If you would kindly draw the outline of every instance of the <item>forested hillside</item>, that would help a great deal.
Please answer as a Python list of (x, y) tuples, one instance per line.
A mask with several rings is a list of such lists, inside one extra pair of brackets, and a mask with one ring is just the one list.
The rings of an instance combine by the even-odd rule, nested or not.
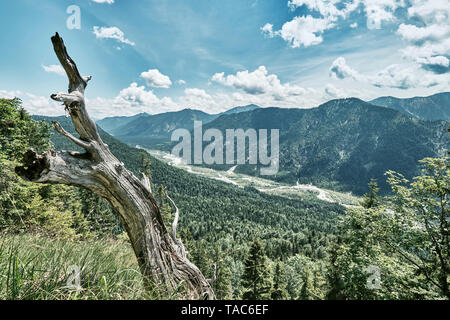
[[(391, 109), (375, 106), (355, 98), (333, 100), (313, 109), (290, 109), (266, 108), (235, 115), (225, 115), (205, 125), (203, 129), (214, 128), (221, 130), (225, 137), (225, 130), (229, 128), (280, 129), (280, 169), (277, 175), (267, 177), (271, 179), (292, 183), (307, 183), (343, 191), (351, 191), (360, 195), (364, 193), (371, 178), (375, 178), (379, 182), (382, 193), (389, 190), (383, 174), (388, 170), (401, 171), (408, 179), (419, 173), (417, 161), (425, 157), (443, 156), (448, 148), (447, 129), (449, 122), (443, 121), (423, 121), (411, 118)], [(236, 172), (251, 174), (259, 174), (259, 169), (251, 165), (237, 166)]]
[(170, 141), (172, 132), (176, 129), (181, 128), (192, 130), (194, 126), (194, 121), (201, 121), (204, 123), (208, 123), (224, 114), (235, 114), (260, 108), (255, 105), (235, 107), (219, 114), (209, 114), (202, 111), (190, 109), (185, 109), (175, 112), (168, 112), (154, 115), (144, 114), (139, 114), (129, 117), (110, 117), (97, 121), (97, 124), (110, 134), (124, 142), (134, 146), (138, 144), (145, 147), (152, 148), (166, 143)]

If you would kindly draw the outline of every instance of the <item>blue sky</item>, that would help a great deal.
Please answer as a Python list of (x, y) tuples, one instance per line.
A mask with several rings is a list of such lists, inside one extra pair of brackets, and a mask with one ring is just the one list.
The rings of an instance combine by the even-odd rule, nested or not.
[[(83, 74), (94, 76), (86, 91), (89, 112), (96, 118), (115, 115), (130, 115), (141, 112), (158, 113), (190, 107), (212, 113), (220, 112), (235, 106), (253, 103), (266, 107), (271, 106), (309, 108), (331, 99), (354, 96), (367, 100), (386, 95), (402, 97), (423, 96), (449, 90), (450, 26), (450, 0), (184, 0), (13, 0), (2, 0), (0, 4), (0, 40), (3, 45), (0, 51), (0, 97), (18, 96), (24, 100), (24, 105), (32, 114), (61, 115), (64, 109), (47, 98), (54, 92), (67, 90), (67, 82), (59, 67), (49, 38), (57, 30), (64, 39), (69, 52)], [(66, 9), (75, 4), (80, 10), (80, 29), (68, 29), (66, 20), (72, 16)]]

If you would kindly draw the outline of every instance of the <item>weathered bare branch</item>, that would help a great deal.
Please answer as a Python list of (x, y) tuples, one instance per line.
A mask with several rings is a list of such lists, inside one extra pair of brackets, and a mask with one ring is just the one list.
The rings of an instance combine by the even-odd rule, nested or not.
[(146, 174), (142, 173), (141, 183), (142, 182), (144, 186), (145, 187), (146, 187), (151, 194), (152, 192), (150, 180), (148, 176)]
[(175, 203), (172, 199), (168, 194), (166, 191), (166, 196), (172, 204), (174, 206), (175, 210), (175, 214), (174, 219), (172, 225), (172, 235), (174, 239), (177, 239), (176, 235), (177, 231), (177, 227), (179, 219), (179, 210)]
[(75, 137), (64, 129), (59, 122), (55, 121), (52, 121), (52, 123), (56, 131), (60, 134), (66, 137), (77, 145), (81, 147), (86, 150), (88, 150), (92, 149), (92, 145)]
[(62, 38), (61, 38), (57, 32), (51, 39), (53, 44), (54, 50), (69, 79), (69, 93), (74, 91), (78, 91), (84, 94), (84, 90), (87, 85), (87, 78), (82, 78), (80, 75), (76, 65), (68, 54)]

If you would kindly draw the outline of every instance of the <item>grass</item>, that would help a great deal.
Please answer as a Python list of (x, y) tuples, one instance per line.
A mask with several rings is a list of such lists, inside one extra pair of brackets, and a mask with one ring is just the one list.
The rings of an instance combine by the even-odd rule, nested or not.
[[(144, 290), (143, 279), (140, 273), (135, 256), (131, 247), (128, 243), (122, 240), (107, 240), (77, 241), (52, 239), (37, 235), (24, 234), (16, 235), (2, 234), (0, 238), (0, 300), (34, 300), (38, 299), (63, 300), (79, 299), (84, 300), (93, 300), (166, 299), (175, 298), (159, 292), (149, 292)], [(67, 286), (68, 281), (74, 273), (70, 266), (77, 266), (80, 270), (80, 288), (76, 289)], [(68, 284), (75, 284), (73, 280)]]

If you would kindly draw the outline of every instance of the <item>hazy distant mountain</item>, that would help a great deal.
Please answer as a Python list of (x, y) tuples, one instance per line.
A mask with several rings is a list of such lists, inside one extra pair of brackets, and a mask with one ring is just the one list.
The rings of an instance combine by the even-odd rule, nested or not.
[(391, 97), (381, 97), (369, 102), (372, 104), (382, 106), (396, 110), (406, 115), (425, 120), (450, 120), (450, 92), (445, 92), (426, 97), (416, 97), (407, 99), (403, 99)]
[(222, 113), (216, 114), (209, 114), (199, 110), (187, 109), (175, 112), (170, 112), (153, 115), (143, 113), (130, 117), (110, 117), (97, 121), (98, 125), (107, 132), (125, 142), (134, 145), (138, 144), (143, 146), (152, 147), (157, 147), (158, 144), (169, 142), (172, 133), (175, 129), (182, 128), (189, 130), (193, 129), (194, 120), (200, 120), (205, 124), (225, 114), (235, 114), (259, 109), (261, 107), (254, 105), (236, 107)]
[(115, 134), (121, 132), (117, 130), (126, 125), (130, 122), (136, 119), (142, 117), (150, 115), (146, 113), (140, 113), (133, 116), (124, 116), (108, 117), (98, 121), (97, 122), (102, 128), (104, 130), (110, 134), (115, 135)]
[(258, 109), (262, 108), (256, 105), (252, 104), (251, 105), (235, 107), (220, 114), (218, 115), (229, 114), (234, 114), (243, 112), (252, 111), (256, 109)]
[[(409, 178), (417, 174), (418, 160), (430, 156), (444, 155), (448, 149), (447, 131), (448, 121), (425, 121), (408, 117), (394, 110), (372, 105), (356, 98), (333, 100), (313, 109), (297, 109), (263, 108), (250, 112), (222, 116), (204, 126), (204, 131), (208, 128), (217, 128), (223, 131), (230, 128), (280, 129), (280, 170), (278, 174), (269, 178), (290, 182), (312, 183), (321, 186), (351, 191), (361, 194), (367, 190), (367, 184), (372, 177), (378, 180), (382, 188), (386, 188), (384, 173), (390, 169), (400, 172)], [(250, 174), (260, 174), (254, 166), (246, 165), (237, 167), (236, 172), (244, 172)]]

